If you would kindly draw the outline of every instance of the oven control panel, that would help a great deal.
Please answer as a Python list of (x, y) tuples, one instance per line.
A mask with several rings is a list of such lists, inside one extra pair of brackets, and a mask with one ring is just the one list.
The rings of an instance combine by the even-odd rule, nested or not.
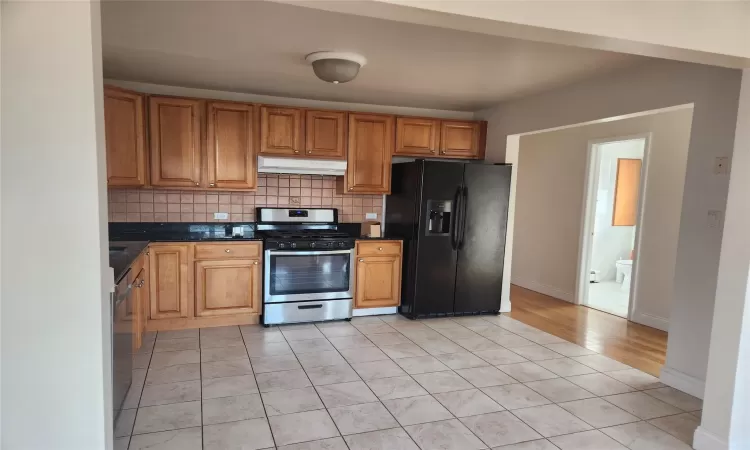
[(354, 239), (338, 239), (334, 240), (265, 240), (265, 248), (271, 250), (278, 250), (293, 251), (297, 250), (301, 251), (320, 250), (345, 250), (354, 248)]

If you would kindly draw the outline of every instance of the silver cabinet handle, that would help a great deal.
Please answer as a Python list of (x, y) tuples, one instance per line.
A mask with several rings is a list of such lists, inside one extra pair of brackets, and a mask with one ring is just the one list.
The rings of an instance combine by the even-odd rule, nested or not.
[(140, 288), (144, 286), (145, 282), (145, 280), (141, 280), (140, 283), (136, 284), (135, 287)]

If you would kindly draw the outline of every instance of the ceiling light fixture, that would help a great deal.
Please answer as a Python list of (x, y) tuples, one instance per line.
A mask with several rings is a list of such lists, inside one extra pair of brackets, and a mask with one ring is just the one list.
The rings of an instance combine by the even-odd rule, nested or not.
[(312, 66), (317, 77), (324, 81), (335, 84), (344, 83), (351, 81), (356, 77), (361, 67), (365, 65), (367, 61), (365, 57), (356, 53), (348, 52), (320, 51), (308, 54), (305, 58)]

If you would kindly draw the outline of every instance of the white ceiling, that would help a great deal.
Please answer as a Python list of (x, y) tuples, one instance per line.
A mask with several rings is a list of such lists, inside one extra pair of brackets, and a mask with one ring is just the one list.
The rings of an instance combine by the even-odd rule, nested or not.
[[(259, 1), (128, 1), (102, 1), (102, 22), (104, 73), (106, 78), (190, 87), (322, 100), (469, 111), (479, 110), (506, 99), (541, 91), (648, 60), (643, 57), (472, 33), (329, 12), (295, 6)], [(303, 58), (307, 53), (320, 50), (354, 51), (364, 55), (369, 61), (354, 81), (339, 86), (319, 81)]]

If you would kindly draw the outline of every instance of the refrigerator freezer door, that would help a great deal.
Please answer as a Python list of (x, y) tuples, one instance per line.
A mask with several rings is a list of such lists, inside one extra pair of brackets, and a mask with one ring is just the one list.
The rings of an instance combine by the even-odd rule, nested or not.
[(466, 164), (464, 176), (465, 196), (461, 206), (462, 226), (459, 230), (459, 247), (456, 272), (455, 301), (454, 309), (457, 314), (499, 311), (500, 307), (510, 186), (511, 166), (476, 164)]
[[(416, 266), (416, 282), (414, 309), (414, 316), (453, 313), (456, 263), (456, 252), (451, 244), (451, 233), (441, 234), (431, 234), (428, 229), (429, 217), (428, 202), (453, 202), (456, 189), (460, 186), (463, 176), (463, 164), (429, 161), (424, 161), (422, 184), (422, 203), (419, 227), (419, 236)], [(451, 225), (456, 221), (450, 220)]]

